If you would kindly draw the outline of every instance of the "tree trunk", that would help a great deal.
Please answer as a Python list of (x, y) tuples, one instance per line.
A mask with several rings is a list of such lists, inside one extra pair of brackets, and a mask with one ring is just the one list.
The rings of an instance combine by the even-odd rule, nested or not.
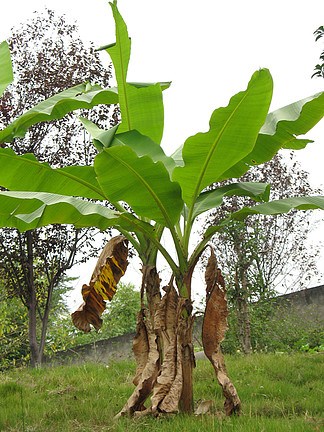
[[(188, 413), (193, 412), (193, 369), (195, 365), (192, 342), (191, 344), (193, 319), (191, 314), (192, 308), (191, 303), (188, 299), (180, 298), (172, 284), (164, 288), (166, 292), (162, 299), (158, 288), (160, 280), (154, 266), (143, 267), (143, 276), (142, 291), (145, 286), (149, 307), (149, 312), (143, 304), (138, 317), (138, 323), (133, 348), (137, 364), (134, 382), (136, 387), (133, 393), (118, 416), (127, 414), (136, 416), (151, 413), (155, 415), (162, 413), (171, 413), (181, 411)], [(145, 409), (144, 402), (152, 394), (150, 407)]]
[(41, 362), (38, 346), (36, 329), (37, 329), (36, 321), (37, 309), (37, 304), (35, 288), (34, 282), (33, 261), (33, 245), (32, 232), (27, 230), (27, 255), (28, 277), (28, 289), (29, 295), (28, 302), (29, 324), (29, 340), (30, 350), (31, 356), (30, 363), (32, 367), (37, 367)]
[(243, 312), (244, 332), (244, 353), (246, 354), (250, 354), (252, 353), (251, 334), (251, 326), (249, 316), (249, 312), (247, 303), (244, 300), (243, 305)]
[[(193, 413), (193, 371), (195, 364), (192, 336), (193, 321), (191, 300), (187, 298), (180, 297), (173, 285), (172, 279), (168, 286), (163, 288), (166, 294), (161, 298), (159, 288), (160, 279), (154, 266), (143, 267), (142, 300), (145, 288), (149, 306), (149, 311), (142, 302), (141, 310), (138, 315), (138, 321), (133, 349), (137, 365), (134, 381), (136, 388), (121, 411), (116, 417), (123, 415), (138, 416), (149, 414), (158, 415), (178, 412)], [(225, 292), (215, 291), (216, 296), (206, 309), (207, 318), (204, 322), (204, 349), (216, 372), (217, 380), (222, 387), (225, 398), (225, 411), (228, 416), (240, 412), (241, 404), (235, 388), (226, 373), (225, 363), (220, 350), (219, 344), (226, 330), (227, 303), (224, 299)], [(151, 394), (151, 403), (148, 408), (144, 404)], [(217, 295), (221, 298), (220, 302), (216, 299)], [(217, 328), (221, 323), (221, 329)]]
[(45, 307), (44, 314), (42, 321), (42, 326), (40, 342), (39, 347), (39, 362), (41, 365), (43, 358), (45, 345), (47, 329), (49, 317), (51, 301), (52, 300), (53, 288), (54, 281), (52, 279), (49, 285), (46, 303)]
[(188, 328), (186, 332), (185, 331), (186, 339), (182, 347), (182, 370), (183, 376), (182, 391), (180, 399), (180, 408), (182, 412), (187, 413), (192, 413), (194, 405), (193, 394), (193, 372), (195, 365), (194, 352), (192, 342), (192, 324), (189, 324), (192, 318), (191, 316), (187, 318), (187, 324)]
[(244, 322), (242, 312), (241, 299), (238, 297), (237, 296), (235, 300), (237, 316), (238, 330), (238, 338), (240, 343), (241, 349), (242, 347), (243, 352), (245, 352), (245, 348), (244, 329)]
[(242, 309), (243, 313), (244, 331), (244, 341), (245, 353), (247, 354), (251, 354), (252, 350), (251, 337), (251, 326), (250, 322), (247, 297), (248, 297), (247, 291), (248, 283), (246, 275), (246, 270), (244, 269), (242, 273), (242, 282), (243, 294)]
[(236, 282), (235, 280), (237, 294), (236, 301), (236, 306), (238, 326), (238, 336), (240, 344), (244, 354), (251, 354), (252, 350), (251, 337), (251, 326), (249, 316), (248, 304), (247, 297), (247, 288), (248, 284), (246, 276), (246, 270), (242, 267), (240, 272), (241, 278), (242, 287), (240, 290), (240, 284), (236, 269)]

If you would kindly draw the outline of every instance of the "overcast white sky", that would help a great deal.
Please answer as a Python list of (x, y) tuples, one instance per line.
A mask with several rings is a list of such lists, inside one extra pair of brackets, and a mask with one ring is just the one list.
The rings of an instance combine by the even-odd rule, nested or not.
[[(165, 128), (163, 146), (168, 154), (176, 148), (190, 135), (207, 130), (210, 116), (214, 108), (227, 105), (230, 97), (239, 91), (245, 89), (253, 72), (261, 67), (270, 68), (274, 81), (273, 110), (302, 98), (324, 90), (324, 79), (311, 79), (314, 67), (324, 47), (324, 39), (314, 43), (313, 31), (324, 24), (324, 0), (274, 0), (270, 1), (256, 0), (229, 0), (225, 1), (209, 0), (163, 0), (118, 0), (118, 7), (127, 24), (132, 41), (132, 53), (128, 76), (128, 81), (172, 81), (172, 87), (164, 93), (165, 107)], [(46, 7), (65, 15), (69, 21), (77, 21), (82, 39), (93, 41), (96, 46), (115, 42), (114, 25), (110, 7), (107, 0), (93, 0), (87, 3), (76, 0), (13, 0), (2, 2), (1, 13), (0, 42), (10, 36), (10, 29), (31, 17), (34, 11), (41, 11)], [(308, 136), (316, 141), (297, 153), (304, 169), (310, 172), (312, 186), (323, 186), (324, 152), (324, 119)]]

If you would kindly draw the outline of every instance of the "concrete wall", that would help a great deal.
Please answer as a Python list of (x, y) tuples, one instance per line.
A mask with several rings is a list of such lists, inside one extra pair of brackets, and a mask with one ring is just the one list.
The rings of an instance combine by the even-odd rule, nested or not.
[(107, 363), (112, 360), (116, 361), (133, 358), (132, 345), (135, 333), (128, 334), (104, 340), (97, 341), (93, 343), (74, 347), (63, 351), (59, 351), (50, 357), (44, 358), (44, 363), (51, 364), (83, 363), (88, 361), (102, 363)]
[[(59, 351), (49, 358), (45, 359), (45, 363), (55, 364), (70, 363), (80, 363), (88, 361), (103, 363), (125, 359), (133, 359), (132, 345), (134, 333), (113, 338), (79, 346), (63, 351)], [(287, 305), (288, 311), (290, 307), (295, 311), (299, 311), (301, 316), (304, 315), (309, 319), (318, 319), (324, 322), (324, 285), (317, 287), (299, 291), (277, 297), (278, 303)], [(202, 316), (197, 316), (195, 321), (193, 333), (193, 340), (194, 344), (199, 345), (201, 340)]]
[[(110, 361), (117, 361), (127, 359), (134, 359), (132, 348), (133, 344), (133, 340), (135, 333), (131, 333), (108, 339), (97, 341), (93, 343), (74, 347), (63, 351), (59, 351), (50, 357), (45, 357), (43, 362), (46, 364), (66, 364), (71, 363), (75, 364), (89, 361), (94, 362), (102, 363), (106, 364)], [(198, 316), (194, 322), (193, 335), (193, 344), (201, 346), (202, 316)]]
[(316, 287), (307, 289), (291, 293), (277, 297), (279, 303), (284, 303), (289, 308), (294, 308), (302, 312), (308, 313), (310, 312), (316, 315), (319, 319), (324, 320), (324, 285)]

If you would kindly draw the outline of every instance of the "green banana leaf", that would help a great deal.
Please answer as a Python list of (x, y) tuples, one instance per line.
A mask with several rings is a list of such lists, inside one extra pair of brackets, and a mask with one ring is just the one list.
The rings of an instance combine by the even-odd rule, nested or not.
[(135, 129), (144, 135), (148, 136), (159, 145), (163, 136), (164, 116), (164, 110), (162, 96), (162, 90), (168, 87), (170, 83), (158, 83), (151, 85), (145, 85), (137, 83), (126, 83), (127, 72), (130, 56), (131, 44), (126, 25), (117, 8), (116, 0), (111, 5), (116, 26), (116, 43), (98, 49), (105, 49), (111, 57), (115, 70), (119, 96), (119, 104), (122, 118), (122, 122), (119, 128), (119, 133)]
[(232, 213), (229, 217), (223, 220), (219, 225), (208, 228), (203, 237), (208, 240), (217, 232), (221, 230), (225, 226), (233, 219), (241, 221), (251, 215), (259, 214), (264, 215), (277, 215), (287, 213), (293, 209), (301, 210), (320, 209), (324, 210), (324, 196), (308, 196), (304, 197), (296, 197), (272, 201), (254, 206), (250, 208), (245, 207), (236, 212)]
[(89, 166), (73, 166), (57, 169), (53, 169), (46, 163), (40, 163), (33, 154), (27, 154), (20, 156), (17, 155), (9, 148), (0, 149), (0, 185), (10, 190), (20, 190), (55, 193), (101, 200), (106, 198), (97, 181), (95, 172), (93, 167)]
[[(142, 220), (140, 220), (130, 213), (121, 213), (112, 210), (104, 206), (72, 197), (56, 194), (37, 192), (22, 192), (0, 191), (0, 227), (11, 227), (16, 228), (21, 232), (54, 223), (71, 224), (78, 228), (87, 227), (96, 227), (103, 231), (112, 226), (122, 231), (137, 249), (139, 246), (138, 242), (128, 233), (134, 232), (144, 234), (151, 244), (155, 244), (173, 269), (177, 270), (176, 266), (171, 257), (159, 242), (156, 227)], [(139, 248), (140, 255), (143, 251)]]
[(237, 178), (244, 174), (251, 166), (261, 164), (270, 160), (280, 148), (300, 150), (313, 141), (308, 139), (298, 139), (297, 136), (306, 134), (310, 130), (323, 118), (324, 112), (324, 92), (322, 92), (288, 105), (268, 114), (266, 121), (261, 129), (254, 148), (248, 155), (228, 170), (218, 179), (219, 181), (231, 178)]
[(4, 91), (11, 82), (12, 82), (13, 78), (12, 66), (10, 53), (8, 43), (5, 41), (0, 44), (0, 97), (1, 97)]
[(151, 157), (154, 163), (155, 162), (161, 161), (165, 167), (168, 171), (171, 177), (174, 168), (176, 167), (174, 160), (170, 157), (165, 155), (164, 151), (160, 146), (147, 136), (140, 134), (137, 130), (133, 130), (128, 132), (123, 133), (119, 133), (115, 135), (112, 141), (111, 146), (122, 145), (128, 146), (134, 150), (139, 157), (147, 155)]
[(166, 156), (162, 148), (156, 143), (147, 136), (141, 135), (136, 129), (131, 131), (115, 135), (111, 142), (110, 146), (125, 145), (130, 147), (136, 152), (137, 156), (141, 157), (146, 155), (151, 157), (154, 163), (155, 162), (161, 161), (169, 173), (171, 179), (173, 170), (176, 166), (174, 161), (172, 157)]
[(91, 108), (99, 104), (116, 104), (118, 100), (117, 88), (102, 89), (99, 85), (92, 86), (88, 83), (75, 86), (64, 91), (40, 103), (22, 115), (0, 132), (0, 142), (10, 142), (16, 137), (23, 137), (30, 126), (39, 122), (62, 118), (68, 113), (75, 110), (85, 108)]
[(137, 215), (148, 218), (168, 227), (173, 226), (179, 219), (183, 204), (181, 197), (181, 191), (179, 185), (171, 181), (168, 172), (162, 162), (155, 162), (148, 156), (138, 157), (135, 151), (128, 146), (124, 145), (119, 145), (105, 149), (95, 157), (94, 166), (98, 181), (103, 191), (110, 202), (124, 201), (129, 204)]
[(182, 144), (171, 156), (174, 161), (177, 167), (178, 166), (183, 167), (184, 165), (184, 163), (182, 155), (183, 147), (184, 145)]
[(138, 82), (128, 82), (129, 85), (136, 88), (142, 88), (147, 87), (154, 86), (158, 83), (162, 90), (163, 91), (169, 88), (171, 84), (171, 81), (166, 81), (168, 82), (152, 82), (148, 83)]
[(241, 220), (245, 219), (247, 216), (255, 214), (272, 215), (276, 215), (284, 213), (288, 213), (292, 209), (304, 210), (317, 209), (324, 209), (324, 196), (307, 196), (305, 197), (294, 197), (285, 199), (277, 200), (270, 202), (254, 206), (250, 208), (245, 207), (238, 211), (233, 213), (231, 216), (232, 219)]
[(133, 232), (140, 231), (146, 234), (150, 238), (154, 241), (155, 235), (155, 227), (138, 219), (134, 216), (128, 213), (121, 213), (110, 209), (102, 205), (76, 198), (57, 194), (39, 192), (5, 191), (0, 191), (0, 227), (14, 227), (22, 231), (28, 230), (55, 223), (72, 224), (78, 228), (87, 227), (96, 227), (103, 231), (112, 226)]
[(221, 205), (224, 197), (229, 196), (237, 195), (238, 196), (247, 196), (256, 201), (261, 202), (269, 200), (270, 190), (271, 185), (263, 183), (244, 182), (240, 183), (235, 183), (218, 188), (214, 190), (203, 192), (199, 195), (195, 203), (193, 215), (193, 219), (197, 217), (199, 214), (217, 207)]
[(22, 192), (0, 191), (0, 226), (9, 227), (15, 227), (22, 231), (39, 227), (54, 223), (74, 224), (76, 227), (95, 226), (103, 230), (117, 223), (120, 214), (104, 206), (72, 197), (62, 195), (39, 192)]
[(187, 139), (183, 147), (182, 155), (185, 166), (181, 167), (176, 167), (173, 172), (173, 180), (179, 182), (183, 193), (183, 198), (189, 208), (203, 189), (217, 180), (223, 173), (253, 150), (259, 132), (265, 121), (271, 100), (272, 94), (272, 79), (268, 70), (262, 69), (253, 74), (246, 91), (241, 92), (231, 98), (229, 105), (225, 108), (221, 108), (214, 111), (211, 117), (209, 132), (201, 133)]
[(125, 122), (122, 110), (122, 122), (119, 129), (119, 133), (136, 129), (142, 134), (148, 136), (157, 143), (160, 144), (163, 136), (164, 120), (164, 109), (162, 97), (162, 90), (159, 84), (149, 87), (139, 89), (127, 83), (125, 85), (125, 92), (127, 96), (127, 112), (128, 116)]
[(83, 125), (85, 129), (89, 132), (92, 137), (93, 144), (99, 152), (106, 148), (110, 147), (111, 142), (116, 134), (119, 125), (115, 126), (108, 130), (101, 129), (95, 124), (91, 121), (82, 117), (78, 118)]
[(171, 176), (176, 165), (174, 160), (172, 157), (166, 156), (160, 145), (159, 145), (147, 136), (142, 135), (136, 130), (134, 130), (122, 133), (117, 133), (118, 126), (108, 130), (101, 129), (88, 119), (80, 118), (79, 119), (87, 130), (92, 136), (94, 144), (99, 151), (102, 151), (103, 149), (118, 145), (127, 145), (133, 149), (137, 154), (139, 156), (149, 155), (154, 162), (160, 161), (164, 164)]

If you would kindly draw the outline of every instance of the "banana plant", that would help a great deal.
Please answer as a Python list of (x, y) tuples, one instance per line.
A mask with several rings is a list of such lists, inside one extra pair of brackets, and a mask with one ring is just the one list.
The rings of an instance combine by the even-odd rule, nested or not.
[[(111, 6), (116, 26), (116, 43), (99, 48), (109, 53), (115, 69), (117, 88), (105, 89), (87, 84), (74, 87), (52, 97), (28, 111), (0, 132), (0, 142), (4, 143), (24, 135), (29, 127), (35, 123), (63, 117), (66, 113), (81, 108), (90, 108), (100, 103), (119, 103), (122, 120), (119, 126), (108, 130), (100, 129), (88, 120), (79, 119), (91, 135), (98, 153), (92, 166), (76, 166), (54, 169), (29, 154), (18, 156), (9, 148), (0, 148), (0, 185), (8, 190), (0, 192), (0, 226), (15, 227), (22, 231), (54, 223), (70, 223), (78, 227), (95, 226), (102, 230), (115, 226), (121, 233), (103, 252), (89, 284), (82, 287), (84, 303), (72, 316), (74, 322), (82, 331), (90, 331), (90, 324), (99, 330), (106, 300), (111, 300), (116, 289), (116, 283), (126, 269), (127, 242), (132, 243), (142, 262), (142, 299), (146, 293), (148, 309), (142, 303), (134, 345), (137, 368), (134, 380), (135, 390), (119, 414), (175, 412), (180, 408), (186, 412), (193, 412), (192, 390), (194, 359), (192, 340), (192, 273), (203, 251), (210, 248), (210, 257), (206, 268), (207, 302), (203, 326), (203, 343), (205, 352), (214, 368), (225, 397), (225, 412), (229, 415), (240, 412), (241, 403), (233, 383), (228, 378), (219, 343), (225, 338), (227, 309), (224, 281), (215, 256), (208, 243), (212, 236), (233, 219), (241, 220), (255, 213), (269, 215), (287, 212), (292, 209), (324, 209), (324, 197), (301, 197), (269, 202), (270, 184), (235, 182), (226, 186), (218, 186), (219, 181), (238, 178), (253, 166), (269, 161), (279, 149), (302, 149), (311, 141), (302, 137), (324, 116), (324, 93), (320, 93), (269, 113), (273, 87), (271, 73), (266, 69), (260, 69), (253, 74), (246, 89), (233, 96), (226, 107), (216, 109), (211, 115), (208, 131), (191, 136), (169, 157), (161, 148), (164, 114), (162, 92), (170, 87), (170, 83), (133, 83), (126, 81), (131, 45), (126, 25), (114, 1)], [(225, 197), (231, 195), (246, 195), (259, 204), (236, 212), (206, 231), (191, 253), (191, 235), (198, 216), (220, 205)], [(164, 289), (165, 295), (161, 298), (160, 281), (155, 261), (160, 252), (170, 267), (170, 282)], [(10, 83), (7, 48), (0, 48), (0, 86)], [(166, 248), (160, 240), (166, 232), (172, 240)], [(144, 403), (151, 394), (151, 406), (145, 409)], [(113, 205), (113, 210), (106, 206), (107, 201)]]
[(10, 53), (8, 45), (6, 41), (5, 41), (0, 44), (0, 69), (1, 73), (0, 80), (0, 97), (1, 97), (4, 91), (11, 82), (12, 82), (13, 78), (13, 74), (11, 60)]

